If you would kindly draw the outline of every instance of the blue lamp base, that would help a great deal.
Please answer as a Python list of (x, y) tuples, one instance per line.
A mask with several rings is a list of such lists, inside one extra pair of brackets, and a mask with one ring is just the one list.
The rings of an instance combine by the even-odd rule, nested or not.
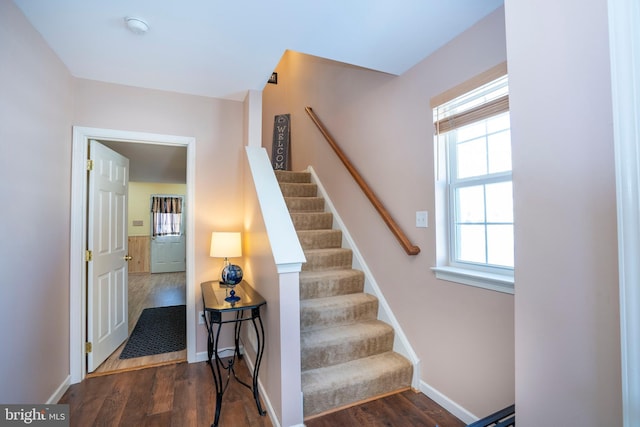
[(243, 274), (242, 269), (238, 266), (233, 264), (229, 264), (224, 266), (221, 276), (222, 276), (222, 281), (226, 287), (230, 287), (231, 289), (228, 296), (225, 299), (226, 302), (234, 303), (242, 299), (237, 295), (233, 289), (236, 285), (242, 281)]
[(232, 290), (229, 292), (229, 296), (225, 298), (225, 301), (229, 302), (234, 303), (240, 300), (241, 298), (238, 296), (236, 294), (234, 290)]

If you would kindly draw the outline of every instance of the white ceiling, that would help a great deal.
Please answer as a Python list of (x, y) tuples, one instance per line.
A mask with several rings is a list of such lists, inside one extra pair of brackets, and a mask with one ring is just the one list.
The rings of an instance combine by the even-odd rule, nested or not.
[[(247, 90), (262, 90), (286, 49), (322, 57), (392, 74), (401, 74), (502, 4), (502, 0), (178, 0), (12, 0), (76, 77), (133, 86), (242, 101)], [(126, 16), (141, 18), (149, 24), (150, 29), (144, 36), (136, 35), (126, 29), (124, 22)]]
[[(262, 90), (286, 50), (292, 50), (392, 74), (401, 74), (503, 4), (502, 0), (178, 0), (13, 0), (75, 77), (132, 86), (241, 101), (249, 90)], [(149, 182), (185, 182), (186, 152), (185, 148), (143, 144), (109, 143), (111, 147), (130, 159), (130, 180)], [(126, 28), (124, 20), (126, 16), (144, 19), (151, 27), (145, 35), (136, 35)]]

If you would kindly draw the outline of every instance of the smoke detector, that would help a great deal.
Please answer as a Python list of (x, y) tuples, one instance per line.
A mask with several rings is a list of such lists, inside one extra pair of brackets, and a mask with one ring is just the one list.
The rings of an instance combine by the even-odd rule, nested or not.
[(126, 25), (129, 30), (136, 34), (141, 35), (145, 34), (149, 29), (149, 25), (143, 20), (139, 18), (131, 17), (125, 17), (124, 20)]

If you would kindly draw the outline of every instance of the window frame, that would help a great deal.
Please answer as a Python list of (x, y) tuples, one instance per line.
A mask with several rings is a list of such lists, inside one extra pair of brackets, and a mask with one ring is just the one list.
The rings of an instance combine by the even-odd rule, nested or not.
[[(436, 129), (434, 140), (435, 148), (436, 178), (436, 216), (437, 220), (436, 241), (437, 264), (433, 268), (436, 278), (472, 286), (513, 294), (514, 290), (514, 269), (509, 267), (495, 265), (480, 264), (457, 260), (455, 243), (457, 222), (454, 210), (456, 206), (455, 196), (456, 189), (476, 185), (484, 185), (497, 182), (512, 182), (512, 170), (505, 172), (490, 173), (476, 177), (455, 179), (453, 185), (450, 180), (450, 176), (457, 176), (455, 169), (455, 142), (451, 144), (452, 135), (443, 138)], [(432, 110), (450, 101), (475, 90), (507, 74), (506, 63), (503, 63), (432, 99), (431, 104)], [(484, 223), (485, 228), (488, 221), (485, 216)], [(489, 117), (504, 113), (503, 111)]]

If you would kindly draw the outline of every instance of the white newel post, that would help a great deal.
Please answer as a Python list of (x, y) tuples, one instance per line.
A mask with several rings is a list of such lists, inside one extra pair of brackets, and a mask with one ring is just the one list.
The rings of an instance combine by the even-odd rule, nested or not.
[[(300, 326), (299, 272), (302, 265), (298, 264), (291, 272), (282, 272), (282, 266), (278, 266), (280, 274), (280, 314), (281, 360), (281, 383), (283, 399), (282, 404), (282, 427), (303, 426), (303, 399), (301, 387)], [(284, 321), (284, 319), (297, 319), (298, 321), (290, 322)]]

